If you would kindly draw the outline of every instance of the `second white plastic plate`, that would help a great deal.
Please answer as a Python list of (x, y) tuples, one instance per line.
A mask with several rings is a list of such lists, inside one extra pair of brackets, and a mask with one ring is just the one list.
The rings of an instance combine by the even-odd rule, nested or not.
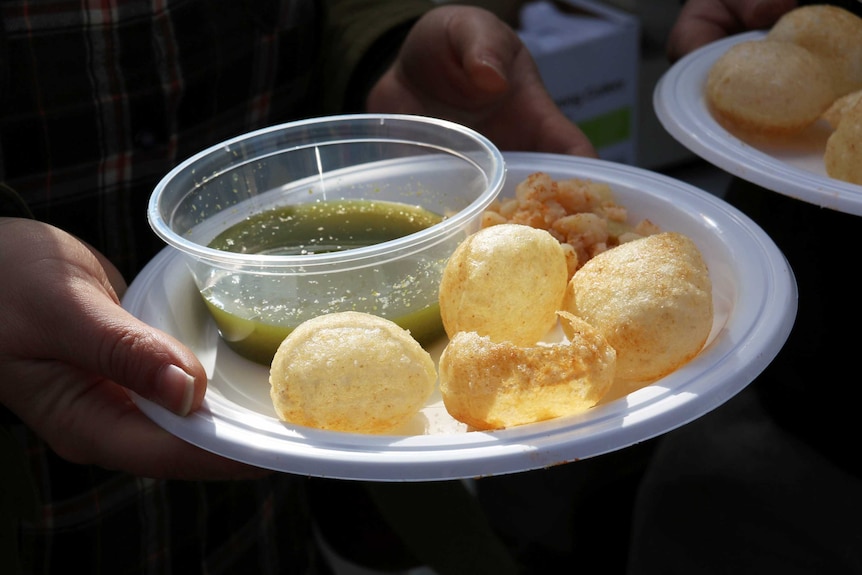
[(710, 44), (686, 56), (671, 67), (659, 81), (654, 92), (653, 103), (657, 117), (667, 131), (678, 141), (694, 153), (729, 173), (773, 191), (816, 205), (856, 215), (862, 215), (862, 187), (826, 176), (823, 158), (826, 140), (832, 131), (823, 119), (800, 134), (785, 141), (757, 141), (731, 132), (714, 119), (709, 109), (704, 90), (708, 73), (712, 66), (731, 46), (744, 41), (761, 39), (765, 32), (748, 32)]

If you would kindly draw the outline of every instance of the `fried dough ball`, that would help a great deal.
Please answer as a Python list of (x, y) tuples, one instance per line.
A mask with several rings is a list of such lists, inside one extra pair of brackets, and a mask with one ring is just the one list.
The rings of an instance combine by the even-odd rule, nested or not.
[(824, 165), (827, 173), (830, 177), (862, 186), (862, 97), (850, 105), (844, 111), (836, 129), (828, 138), (824, 154)]
[(443, 325), (450, 339), (461, 331), (474, 331), (497, 342), (509, 341), (517, 345), (532, 345), (542, 339), (556, 323), (556, 313), (559, 309), (566, 287), (568, 275), (565, 253), (559, 242), (548, 231), (521, 224), (505, 223), (482, 229), (470, 236), (457, 247), (444, 268), (439, 289), (439, 302)]
[(762, 40), (753, 40), (734, 45), (715, 62), (709, 71), (706, 88), (707, 99), (717, 115), (734, 126), (755, 134), (770, 135), (788, 135), (805, 128), (817, 120), (837, 98), (830, 77), (821, 60), (806, 49), (794, 43)]
[(862, 90), (857, 90), (839, 98), (824, 112), (823, 117), (830, 125), (833, 130), (837, 128), (845, 111), (862, 99)]
[(840, 7), (822, 4), (799, 7), (783, 15), (774, 25), (767, 35), (767, 40), (794, 43), (806, 49), (814, 55), (822, 59), (825, 69), (831, 78), (837, 98), (862, 88), (862, 19), (851, 12)]
[(440, 387), (445, 407), (452, 417), (478, 430), (500, 429), (584, 412), (598, 403), (609, 390), (614, 379), (616, 352), (594, 328), (570, 314), (560, 312), (563, 322), (570, 323), (570, 342), (521, 347), (509, 342), (494, 343), (490, 338), (471, 332), (459, 332), (451, 340), (439, 358)]
[(357, 433), (383, 433), (405, 423), (423, 407), (436, 385), (437, 375), (433, 359), (409, 333), (390, 320), (359, 312), (339, 312), (319, 316), (301, 324), (285, 338), (275, 354), (270, 370), (271, 400), (280, 419), (295, 424), (330, 430)]
[[(698, 248), (689, 237), (674, 232), (666, 232), (631, 241), (600, 254), (589, 261), (570, 280), (562, 309), (581, 318), (599, 331), (617, 352), (617, 380), (627, 382), (649, 382), (664, 376), (677, 369), (697, 355), (707, 340), (713, 324), (712, 286), (707, 267)], [(567, 326), (563, 323), (563, 330), (568, 335)]]

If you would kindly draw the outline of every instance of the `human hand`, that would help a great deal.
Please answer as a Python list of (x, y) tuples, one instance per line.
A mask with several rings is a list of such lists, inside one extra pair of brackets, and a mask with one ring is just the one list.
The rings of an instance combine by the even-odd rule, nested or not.
[(596, 157), (595, 149), (580, 129), (566, 117), (549, 96), (532, 57), (512, 28), (486, 10), (464, 6), (441, 6), (430, 11), (413, 26), (393, 64), (371, 90), (366, 101), (368, 112), (417, 114), (439, 117), (466, 125), (484, 134), (504, 151), (532, 151)]
[(120, 296), (126, 287), (119, 273), (107, 261), (70, 235), (42, 222), (0, 217), (0, 318), (0, 401), (49, 444), (58, 455), (74, 463), (91, 464), (150, 477), (196, 479), (216, 479), (260, 476), (264, 471), (208, 453), (164, 431), (140, 412), (125, 391), (126, 387), (182, 416), (199, 407), (204, 397), (207, 378), (203, 367), (193, 354), (175, 339), (137, 320), (120, 306)]
[(796, 7), (796, 0), (687, 0), (671, 30), (667, 44), (667, 56), (670, 61), (674, 62), (698, 48), (727, 36), (747, 31), (771, 27), (783, 14)]

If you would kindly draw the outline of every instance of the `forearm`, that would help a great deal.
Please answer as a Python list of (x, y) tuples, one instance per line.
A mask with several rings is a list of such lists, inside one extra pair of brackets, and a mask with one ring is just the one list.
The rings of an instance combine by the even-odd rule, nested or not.
[(395, 55), (411, 25), (420, 17), (437, 5), (429, 0), (326, 0), (327, 17), (323, 37), (322, 77), (326, 85), (324, 106), (327, 113), (355, 112), (362, 111), (367, 92)]

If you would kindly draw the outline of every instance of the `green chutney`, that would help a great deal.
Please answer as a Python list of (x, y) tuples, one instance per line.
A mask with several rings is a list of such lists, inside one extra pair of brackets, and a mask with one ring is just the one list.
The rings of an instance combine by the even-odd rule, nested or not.
[[(277, 284), (264, 286), (253, 276), (216, 272), (201, 293), (225, 343), (242, 356), (258, 363), (269, 365), (279, 345), (300, 323), (322, 313), (353, 310), (373, 313), (391, 320), (407, 330), (422, 344), (432, 343), (444, 334), (436, 290), (437, 282), (422, 281), (423, 274), (439, 275), (446, 261), (419, 263), (405, 260), (403, 273), (387, 263), (386, 273), (378, 269), (357, 270), (347, 286), (342, 280), (324, 275), (279, 278), (270, 282)], [(417, 232), (441, 221), (442, 216), (419, 207), (393, 202), (366, 200), (339, 200), (279, 207), (253, 216), (227, 229), (210, 242), (209, 247), (231, 252), (276, 255), (305, 255), (339, 251), (373, 245)]]

